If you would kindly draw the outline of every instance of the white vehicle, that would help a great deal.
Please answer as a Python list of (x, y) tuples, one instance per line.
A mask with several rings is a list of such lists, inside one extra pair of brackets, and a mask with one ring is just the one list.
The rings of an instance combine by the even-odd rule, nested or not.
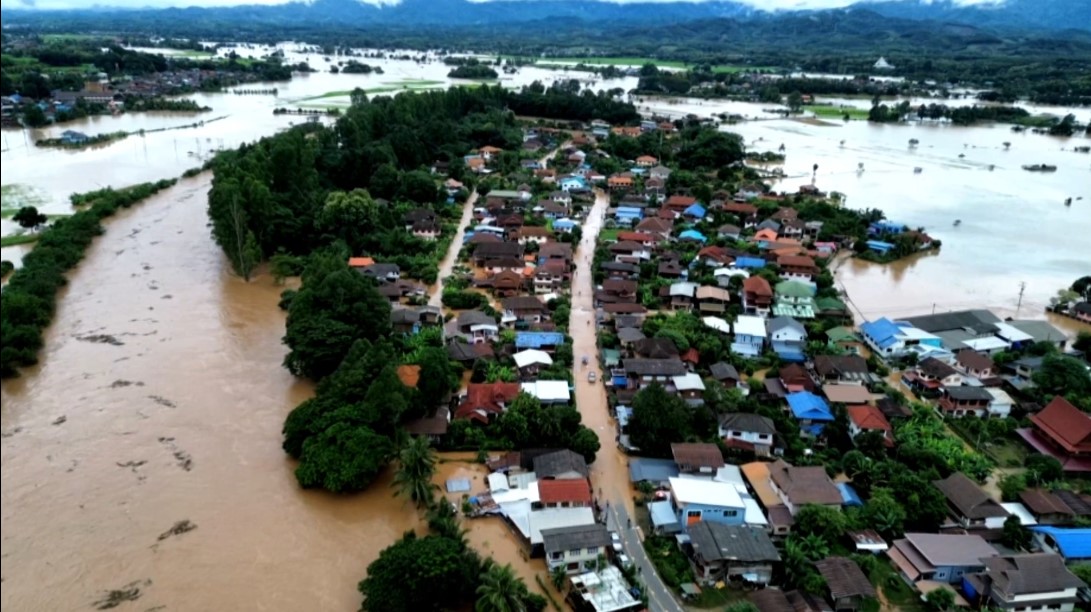
[(624, 554), (618, 554), (616, 557), (617, 565), (621, 568), (629, 568), (632, 564), (632, 560), (628, 555)]
[(619, 534), (616, 532), (610, 532), (610, 536), (612, 541), (612, 547), (615, 553), (620, 554), (624, 551), (622, 543)]
[(596, 372), (592, 371), (588, 373), (588, 382), (591, 383), (595, 383), (596, 381)]

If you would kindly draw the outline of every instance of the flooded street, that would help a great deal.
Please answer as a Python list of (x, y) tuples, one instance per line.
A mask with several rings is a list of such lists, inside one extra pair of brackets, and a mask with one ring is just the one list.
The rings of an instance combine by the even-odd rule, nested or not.
[[(288, 412), (314, 391), (282, 368), (284, 313), (276, 306), (283, 288), (262, 274), (249, 284), (234, 276), (210, 237), (206, 209), (210, 175), (188, 179), (111, 219), (62, 293), (37, 366), (2, 384), (2, 607), (13, 610), (91, 610), (107, 590), (139, 585), (142, 597), (122, 610), (354, 610), (360, 605), (356, 585), (373, 559), (407, 529), (422, 528), (415, 508), (392, 495), (389, 472), (363, 494), (340, 497), (298, 489), (291, 462), (280, 448), (281, 427)], [(848, 194), (848, 207), (881, 208), (894, 220), (926, 228), (945, 243), (941, 252), (885, 267), (849, 260), (838, 273), (855, 307), (868, 316), (909, 314), (982, 305), (1013, 315), (1021, 281), (1028, 283), (1019, 315), (1034, 318), (1057, 289), (1090, 272), (1091, 158), (1067, 150), (1088, 140), (1013, 134), (1004, 126), (974, 128), (874, 126), (861, 122), (823, 127), (789, 120), (732, 125), (758, 151), (787, 147), (785, 190), (810, 182), (811, 164), (819, 163), (817, 185)], [(390, 87), (395, 79), (447, 81), (448, 65), (358, 58), (384, 67), (385, 75), (312, 74), (279, 84), (276, 97), (205, 93), (188, 97), (215, 109), (196, 118), (225, 118), (195, 129), (160, 132), (85, 151), (35, 148), (30, 141), (68, 128), (96, 133), (191, 124), (196, 116), (154, 113), (93, 118), (37, 132), (3, 131), (2, 184), (31, 188), (49, 213), (68, 213), (67, 196), (75, 192), (171, 177), (200, 164), (213, 149), (234, 147), (304, 120), (271, 114), (276, 106), (324, 104), (329, 92)], [(576, 397), (585, 424), (599, 434), (602, 446), (591, 475), (603, 498), (632, 504), (625, 458), (617, 449), (602, 382), (587, 383), (587, 369), (576, 365)], [(587, 354), (596, 368), (590, 263), (607, 200), (599, 196), (589, 215), (577, 255), (571, 325), (576, 360)], [(512, 564), (534, 592), (542, 560), (524, 560), (502, 519), (469, 521), (469, 540), (480, 551)], [(480, 492), (482, 467), (460, 462), (442, 463), (436, 482), (468, 473)], [(515, 85), (576, 75), (527, 67), (503, 83)], [(1056, 174), (1034, 174), (1018, 169), (1024, 163), (1056, 164)], [(632, 78), (598, 82), (595, 87), (636, 86)], [(17, 261), (28, 247), (3, 248), (3, 258)], [(197, 527), (186, 533), (167, 533), (183, 520)], [(1075, 324), (1062, 318), (1054, 323), (1072, 331)], [(472, 201), (464, 209), (462, 229), (468, 224)], [(912, 136), (922, 141), (915, 150), (905, 144)], [(439, 275), (450, 275), (452, 254)], [(1066, 209), (1061, 201), (1083, 196)]]

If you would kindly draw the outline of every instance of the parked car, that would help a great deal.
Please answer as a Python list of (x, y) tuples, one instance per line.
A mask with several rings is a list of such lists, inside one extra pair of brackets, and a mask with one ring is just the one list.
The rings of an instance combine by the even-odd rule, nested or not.
[(632, 561), (630, 557), (625, 554), (618, 554), (616, 557), (617, 565), (621, 568), (627, 568), (632, 565)]
[(616, 554), (620, 554), (624, 551), (620, 536), (617, 532), (610, 531), (610, 535), (612, 542), (612, 547)]
[(592, 371), (588, 373), (588, 382), (591, 383), (595, 383), (597, 378), (596, 377), (596, 372)]

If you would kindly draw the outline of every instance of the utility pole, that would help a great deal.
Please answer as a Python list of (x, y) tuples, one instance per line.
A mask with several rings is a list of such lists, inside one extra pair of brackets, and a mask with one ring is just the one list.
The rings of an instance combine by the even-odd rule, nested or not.
[(936, 307), (936, 303), (933, 303), (932, 308), (932, 315), (936, 314), (935, 313)]
[(1021, 304), (1025, 290), (1026, 284), (1025, 282), (1020, 282), (1020, 287), (1015, 315), (1015, 317), (1018, 317), (1021, 306)]

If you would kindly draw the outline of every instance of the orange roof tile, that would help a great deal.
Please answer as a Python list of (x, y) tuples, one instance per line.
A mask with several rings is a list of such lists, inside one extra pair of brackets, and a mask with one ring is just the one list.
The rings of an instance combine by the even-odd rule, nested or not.
[(374, 259), (370, 257), (350, 257), (347, 264), (351, 267), (364, 267), (372, 265), (375, 263)]
[(539, 498), (542, 503), (577, 503), (590, 504), (592, 499), (590, 486), (587, 479), (579, 479), (555, 480), (538, 480)]

